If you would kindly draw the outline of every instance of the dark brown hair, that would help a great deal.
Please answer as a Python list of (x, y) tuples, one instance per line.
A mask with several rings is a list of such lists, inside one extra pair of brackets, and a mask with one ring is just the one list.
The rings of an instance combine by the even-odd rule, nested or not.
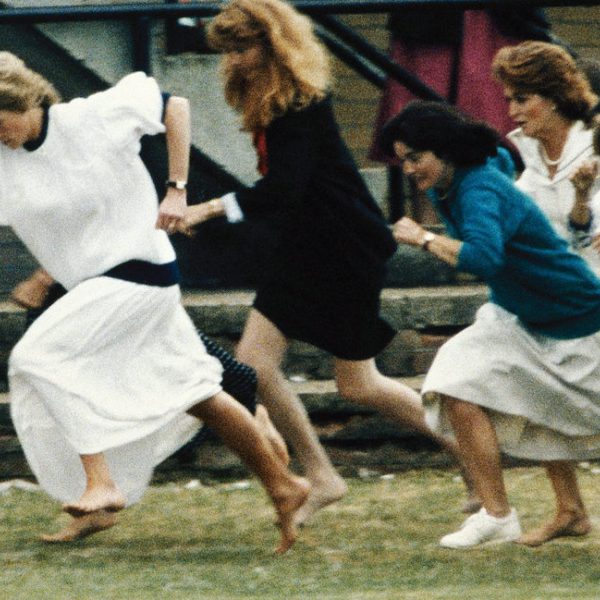
[(431, 151), (439, 158), (460, 167), (468, 167), (484, 164), (488, 157), (496, 155), (500, 135), (492, 128), (483, 122), (473, 120), (453, 107), (439, 102), (412, 101), (397, 115), (388, 121), (382, 130), (380, 139), (381, 147), (390, 156), (394, 156), (394, 142), (400, 141), (416, 151)]

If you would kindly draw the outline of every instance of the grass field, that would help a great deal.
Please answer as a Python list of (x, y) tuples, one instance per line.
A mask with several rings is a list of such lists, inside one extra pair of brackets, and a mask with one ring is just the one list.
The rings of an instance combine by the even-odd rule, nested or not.
[[(452, 471), (424, 470), (398, 474), (389, 479), (349, 480), (350, 492), (344, 500), (322, 512), (287, 555), (280, 557), (271, 554), (277, 539), (272, 512), (258, 483), (252, 480), (247, 490), (226, 482), (186, 490), (185, 481), (151, 487), (141, 503), (124, 512), (117, 527), (70, 545), (45, 545), (37, 540), (38, 533), (56, 530), (68, 520), (44, 494), (13, 489), (0, 497), (0, 557), (0, 599), (15, 600), (115, 600), (182, 599), (375, 600), (392, 599), (421, 600), (505, 600), (600, 599), (600, 502), (598, 498), (599, 475), (589, 470), (581, 470), (581, 483), (596, 529), (586, 538), (564, 539), (533, 550), (513, 544), (463, 551), (444, 550), (437, 546), (438, 538), (459, 525), (463, 518), (459, 511), (463, 488)], [(541, 469), (508, 469), (507, 480), (512, 502), (519, 510), (524, 529), (536, 524), (553, 510), (549, 489)]]

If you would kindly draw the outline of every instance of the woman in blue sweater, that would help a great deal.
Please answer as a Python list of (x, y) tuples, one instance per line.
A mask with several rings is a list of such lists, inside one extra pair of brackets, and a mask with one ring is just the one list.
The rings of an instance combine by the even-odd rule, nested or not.
[[(487, 542), (517, 541), (534, 546), (559, 536), (588, 534), (591, 524), (578, 488), (573, 461), (600, 456), (600, 282), (580, 257), (570, 251), (534, 202), (512, 184), (507, 156), (497, 146), (499, 135), (485, 124), (472, 121), (450, 107), (435, 103), (413, 102), (387, 124), (381, 137), (385, 148), (401, 159), (404, 171), (420, 191), (427, 191), (445, 224), (449, 236), (432, 234), (407, 217), (393, 226), (397, 241), (421, 247), (459, 270), (476, 274), (490, 286), (490, 301), (479, 309), (474, 323), (447, 342), (438, 353), (422, 388), (428, 423), (436, 432), (453, 432), (483, 504), (482, 510), (469, 518), (458, 531), (442, 538), (441, 546), (459, 549)], [(522, 536), (518, 516), (509, 503), (503, 481), (500, 450), (514, 456), (543, 462), (556, 495), (557, 509), (555, 517), (540, 528)]]

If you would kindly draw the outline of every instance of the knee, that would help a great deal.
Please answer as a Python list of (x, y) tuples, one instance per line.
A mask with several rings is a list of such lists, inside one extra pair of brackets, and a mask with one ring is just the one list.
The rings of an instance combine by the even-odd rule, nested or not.
[(255, 352), (249, 352), (247, 353), (241, 352), (236, 355), (237, 360), (248, 367), (254, 381), (254, 388), (263, 386), (271, 380), (281, 375), (283, 377), (279, 364), (268, 357)]
[(255, 350), (255, 349), (250, 348), (240, 342), (235, 352), (235, 359), (241, 363), (247, 365), (256, 371), (256, 365), (259, 360), (259, 356)]

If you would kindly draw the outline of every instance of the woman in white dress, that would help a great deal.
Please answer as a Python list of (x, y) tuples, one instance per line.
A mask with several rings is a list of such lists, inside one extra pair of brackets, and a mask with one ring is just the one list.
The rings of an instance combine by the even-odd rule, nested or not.
[(596, 275), (600, 275), (600, 197), (595, 195), (600, 191), (600, 180), (596, 179), (597, 166), (589, 162), (593, 155), (592, 130), (593, 117), (598, 98), (593, 92), (585, 75), (579, 70), (575, 61), (562, 47), (547, 42), (527, 41), (517, 45), (503, 48), (497, 53), (493, 63), (493, 73), (503, 86), (510, 116), (519, 127), (506, 136), (518, 149), (525, 167), (517, 182), (517, 186), (533, 198), (549, 219), (559, 235), (567, 240), (572, 249), (584, 257)]
[[(29, 463), (43, 489), (65, 503), (65, 510), (76, 517), (118, 509), (139, 499), (150, 479), (154, 466), (192, 437), (202, 421), (214, 429), (260, 478), (276, 507), (281, 528), (280, 551), (286, 551), (296, 538), (292, 517), (308, 496), (308, 482), (291, 474), (249, 412), (222, 391), (220, 362), (208, 355), (180, 301), (176, 256), (164, 230), (173, 231), (185, 212), (189, 153), (189, 108), (186, 99), (162, 95), (156, 81), (142, 73), (130, 74), (109, 90), (61, 104), (52, 86), (15, 56), (2, 51), (0, 61), (0, 213), (46, 271), (69, 291), (34, 322), (12, 351), (8, 365), (12, 420)], [(152, 181), (139, 156), (141, 136), (166, 132), (170, 180), (160, 208)]]

